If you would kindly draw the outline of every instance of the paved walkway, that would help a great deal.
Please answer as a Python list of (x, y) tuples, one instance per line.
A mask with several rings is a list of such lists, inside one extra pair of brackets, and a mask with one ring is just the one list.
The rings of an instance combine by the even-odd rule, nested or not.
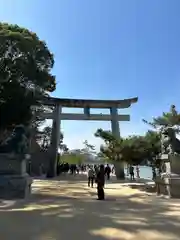
[(180, 200), (172, 200), (160, 199), (154, 196), (149, 196), (139, 191), (120, 184), (107, 184), (105, 189), (107, 201), (96, 201), (96, 189), (91, 189), (87, 188), (86, 183), (82, 177), (75, 177), (69, 176), (59, 180), (36, 180), (33, 185), (33, 193), (31, 199), (24, 201), (0, 201), (0, 240), (7, 240), (21, 239), (32, 240), (105, 240), (109, 239), (114, 240), (180, 240)]

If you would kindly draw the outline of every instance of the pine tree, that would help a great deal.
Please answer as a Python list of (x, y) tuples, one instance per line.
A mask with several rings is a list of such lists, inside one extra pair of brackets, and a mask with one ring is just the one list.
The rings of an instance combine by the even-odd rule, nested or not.
[(161, 127), (172, 127), (177, 131), (175, 132), (180, 132), (180, 115), (176, 109), (176, 107), (175, 105), (171, 105), (169, 112), (163, 112), (161, 116), (154, 118), (153, 118), (152, 122), (148, 122), (148, 121), (143, 119), (143, 122), (148, 124), (154, 128), (157, 129)]

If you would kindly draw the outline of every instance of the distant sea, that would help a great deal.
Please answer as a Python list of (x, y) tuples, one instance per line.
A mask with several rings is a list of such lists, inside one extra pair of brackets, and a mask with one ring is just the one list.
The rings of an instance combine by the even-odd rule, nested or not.
[[(140, 178), (148, 179), (152, 180), (152, 168), (147, 166), (139, 166), (139, 171), (140, 169), (139, 175), (140, 173)], [(134, 167), (134, 168), (135, 178), (136, 176), (136, 167)], [(125, 174), (127, 174), (127, 167), (125, 167)], [(112, 167), (113, 167), (113, 164), (108, 164)], [(88, 162), (92, 164), (92, 160), (91, 162)]]
[[(152, 181), (152, 168), (147, 166), (141, 166), (139, 167), (140, 173), (140, 178), (151, 179)], [(135, 174), (136, 176), (136, 172), (135, 170)]]
[[(148, 179), (152, 180), (152, 168), (147, 166), (139, 166), (139, 171), (140, 169), (139, 175), (140, 173), (140, 178)], [(135, 178), (136, 176), (136, 168), (134, 168)], [(127, 169), (125, 166), (125, 174), (127, 174)]]

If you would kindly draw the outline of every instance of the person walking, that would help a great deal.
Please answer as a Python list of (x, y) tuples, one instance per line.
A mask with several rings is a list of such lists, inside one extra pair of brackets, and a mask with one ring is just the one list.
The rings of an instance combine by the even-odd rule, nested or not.
[(105, 169), (105, 173), (107, 176), (107, 180), (110, 180), (110, 176), (111, 170), (110, 165), (109, 167), (108, 163)]
[(93, 169), (91, 166), (88, 171), (88, 186), (89, 188), (91, 184), (92, 189), (93, 187), (95, 174)]
[(138, 180), (140, 177), (140, 173), (139, 166), (136, 166), (136, 174)]
[(131, 181), (134, 180), (134, 167), (132, 166), (131, 165), (129, 169), (130, 179)]

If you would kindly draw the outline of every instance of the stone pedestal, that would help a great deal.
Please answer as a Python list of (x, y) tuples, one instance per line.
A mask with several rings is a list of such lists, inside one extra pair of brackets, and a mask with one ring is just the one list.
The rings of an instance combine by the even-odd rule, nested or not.
[(22, 156), (18, 155), (4, 154), (0, 154), (0, 198), (3, 199), (13, 199), (24, 198), (28, 197), (31, 192), (31, 187), (32, 181), (31, 177), (27, 174), (26, 169), (26, 159), (22, 158)]
[(159, 193), (162, 194), (167, 195), (170, 197), (176, 198), (180, 198), (180, 155), (165, 155), (165, 154), (161, 156), (161, 158), (163, 162), (163, 172), (161, 175), (161, 176), (158, 181), (159, 183)]

